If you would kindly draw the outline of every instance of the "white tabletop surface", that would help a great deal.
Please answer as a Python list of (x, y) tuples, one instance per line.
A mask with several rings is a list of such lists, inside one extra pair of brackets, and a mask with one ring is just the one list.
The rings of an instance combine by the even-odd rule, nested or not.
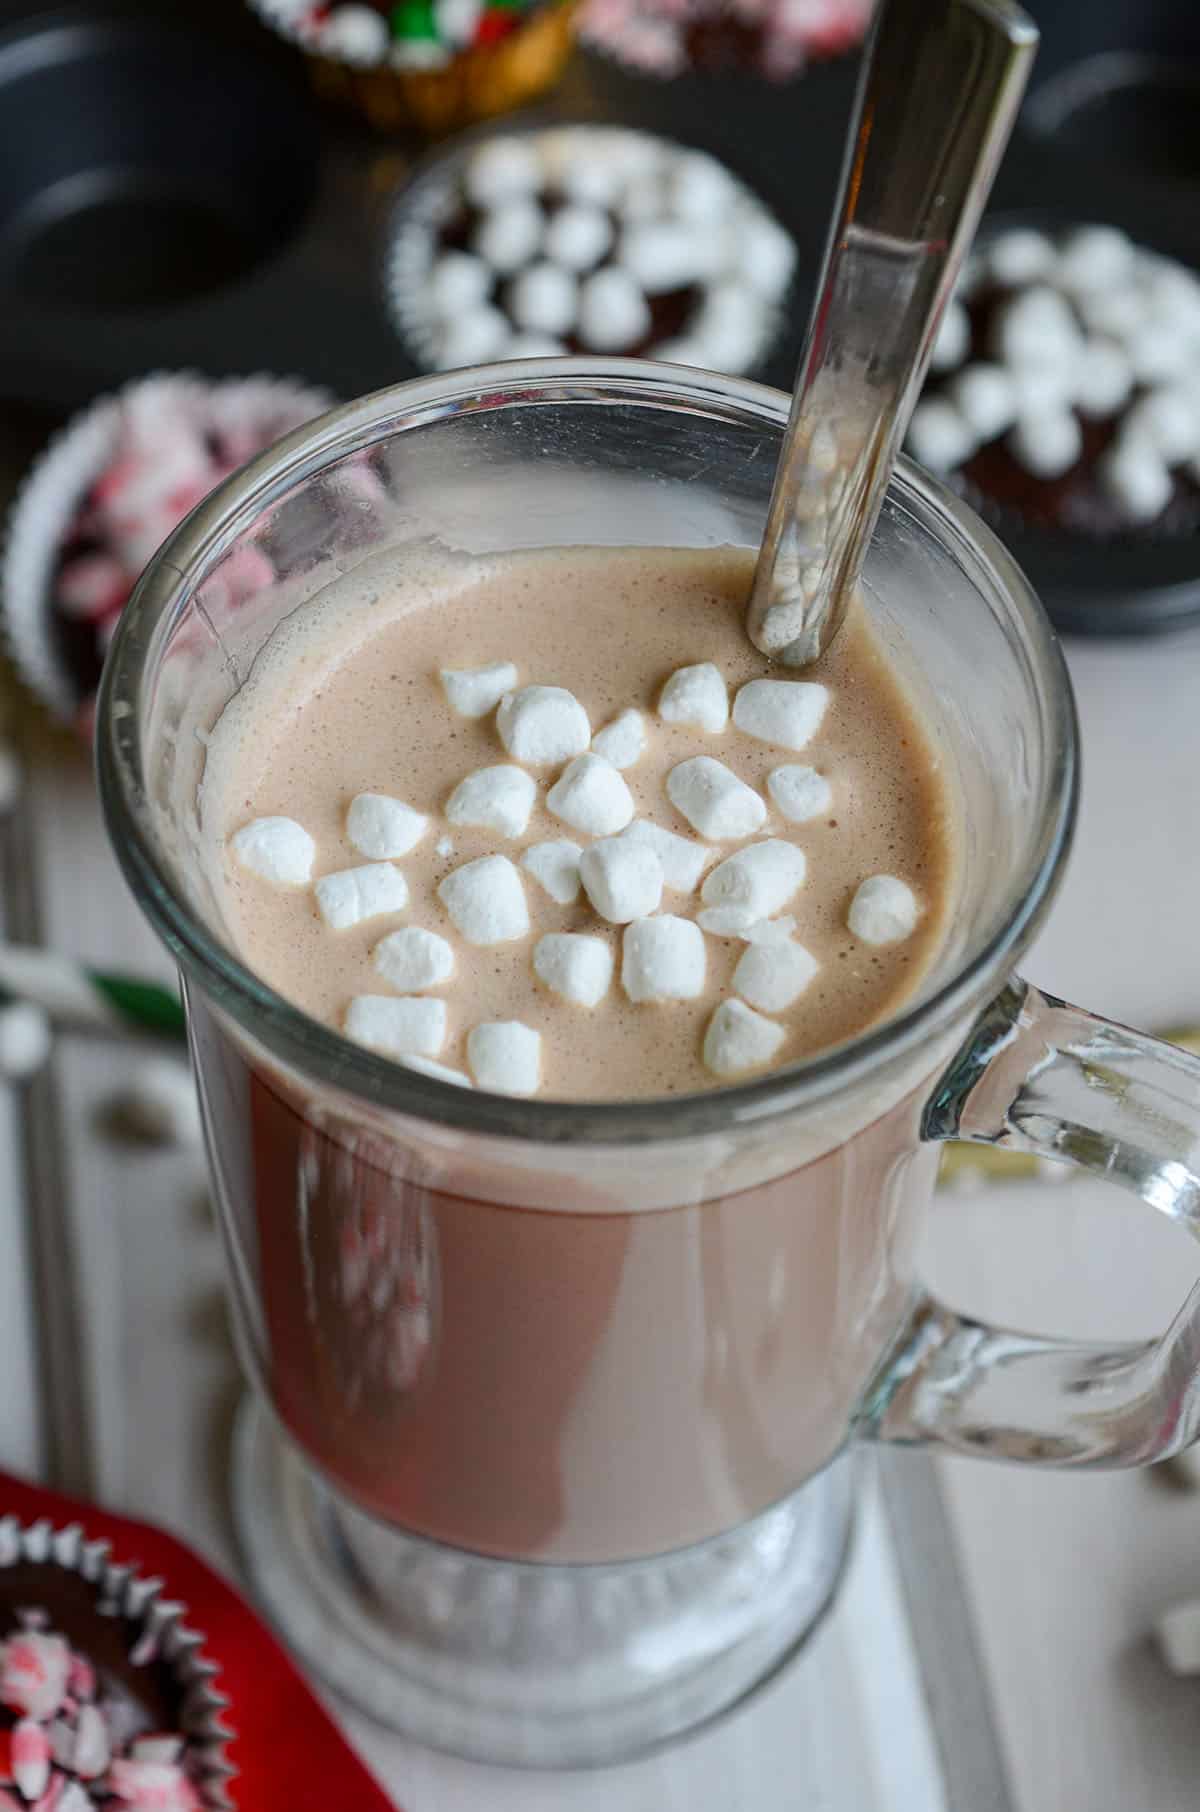
[[(0, 1335), (7, 1393), (0, 1429), (0, 1461), (175, 1526), (218, 1556), (231, 1553), (223, 1474), (238, 1381), (225, 1330), (217, 1257), (198, 1158), (117, 1148), (97, 1131), (96, 1114), (134, 1055), (77, 1039), (62, 1042), (49, 1078), (64, 1133), (61, 1149), (35, 1154), (43, 1183), (59, 1167), (69, 1235), (63, 1251), (42, 1252), (38, 1291), (43, 1319), (73, 1308), (78, 1352), (50, 1366), (20, 1283), (29, 1259), (13, 1102), (0, 1099), (0, 1218), (13, 1262), (0, 1269)], [(1146, 1634), (1164, 1605), (1200, 1592), (1200, 1499), (1169, 1489), (1158, 1475), (1061, 1476), (954, 1460), (941, 1476), (1005, 1763), (1020, 1812), (1193, 1812), (1200, 1797), (1200, 1686), (1164, 1674)], [(687, 1808), (691, 1811), (938, 1812), (945, 1803), (897, 1594), (895, 1557), (873, 1498), (843, 1605), (803, 1658), (744, 1714), (630, 1774), (608, 1772), (575, 1782), (487, 1774), (429, 1756), (355, 1724), (356, 1739), (410, 1812), (468, 1812), (469, 1807)], [(1196, 777), (1200, 770), (1200, 632), (1161, 642), (1070, 646), (1082, 720), (1085, 775), (1080, 835), (1062, 896), (1026, 968), (1041, 986), (1149, 1030), (1200, 1018)], [(1148, 1210), (1093, 1182), (1017, 1184), (939, 1197), (931, 1223), (927, 1270), (940, 1291), (973, 1312), (1062, 1333), (1136, 1335), (1162, 1326), (1198, 1271), (1195, 1248)], [(36, 904), (45, 941), (99, 964), (170, 968), (142, 931), (102, 843), (88, 769), (68, 747), (25, 723), (36, 850)], [(869, 1735), (861, 1756), (822, 1769), (788, 1765), (852, 1723)], [(986, 1812), (967, 1786), (948, 1812)], [(182, 1401), (200, 1437), (178, 1442)], [(162, 1288), (163, 1275), (187, 1276), (187, 1291)], [(174, 1438), (171, 1463), (153, 1460)]]

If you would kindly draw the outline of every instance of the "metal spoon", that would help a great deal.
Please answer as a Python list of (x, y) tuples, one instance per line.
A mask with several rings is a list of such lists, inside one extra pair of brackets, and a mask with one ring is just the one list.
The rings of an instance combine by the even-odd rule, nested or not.
[(804, 666), (828, 648), (844, 617), (930, 355), (939, 320), (978, 221), (1020, 101), (1038, 41), (1035, 24), (1010, 0), (883, 0), (866, 57), (838, 206), (804, 352), (748, 607), (748, 634), (759, 649), (785, 665)]

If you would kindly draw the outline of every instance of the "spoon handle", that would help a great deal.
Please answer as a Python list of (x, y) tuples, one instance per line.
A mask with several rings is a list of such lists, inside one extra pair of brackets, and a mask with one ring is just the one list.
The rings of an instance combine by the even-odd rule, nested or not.
[(883, 0), (864, 65), (841, 193), (810, 324), (748, 607), (747, 628), (756, 647), (785, 665), (805, 666), (830, 645), (857, 581), (891, 471), (927, 366), (940, 316), (981, 213), (1022, 95), (1039, 37), (1033, 22), (1012, 0)]

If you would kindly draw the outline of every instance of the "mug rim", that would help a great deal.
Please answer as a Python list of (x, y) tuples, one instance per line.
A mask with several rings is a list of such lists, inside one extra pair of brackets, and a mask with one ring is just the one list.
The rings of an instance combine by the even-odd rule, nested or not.
[(156, 628), (259, 515), (294, 486), (347, 455), (451, 415), (549, 403), (653, 405), (782, 429), (792, 400), (785, 393), (747, 380), (644, 360), (573, 357), (512, 361), (409, 380), (335, 408), (285, 437), (219, 485), (184, 519), (153, 557), (123, 612), (104, 666), (96, 717), (97, 778), (109, 838), (135, 900), (184, 973), (263, 1050), (303, 1079), (342, 1092), (371, 1108), (459, 1131), (548, 1145), (641, 1145), (686, 1139), (812, 1107), (935, 1039), (989, 996), (1009, 972), (1046, 912), (1070, 844), (1078, 795), (1078, 737), (1073, 695), (1057, 636), (1022, 572), (994, 535), (961, 501), (907, 459), (900, 459), (887, 493), (892, 500), (914, 499), (951, 550), (960, 545), (984, 569), (1021, 642), (1050, 754), (1040, 825), (1022, 866), (1009, 880), (1006, 905), (992, 936), (971, 947), (932, 993), (845, 1042), (747, 1082), (692, 1094), (626, 1102), (516, 1098), (448, 1084), (357, 1045), (286, 1000), (228, 950), (182, 896), (150, 823), (142, 761), (141, 706)]

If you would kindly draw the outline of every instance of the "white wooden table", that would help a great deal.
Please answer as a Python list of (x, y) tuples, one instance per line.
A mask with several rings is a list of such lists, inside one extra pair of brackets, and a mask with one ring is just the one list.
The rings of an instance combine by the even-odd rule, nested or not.
[[(348, 1717), (354, 1739), (409, 1812), (687, 1808), (689, 1812), (1008, 1812), (1193, 1812), (1200, 1797), (1200, 1687), (1165, 1676), (1145, 1634), (1165, 1603), (1200, 1592), (1200, 1500), (1169, 1489), (1154, 1475), (1071, 1477), (955, 1462), (940, 1468), (940, 1494), (925, 1460), (905, 1458), (887, 1477), (886, 1508), (872, 1495), (842, 1604), (796, 1665), (734, 1718), (646, 1763), (586, 1777), (526, 1776), (450, 1763)], [(225, 1489), (229, 1430), (241, 1387), (227, 1338), (217, 1256), (198, 1156), (120, 1148), (97, 1129), (97, 1114), (136, 1057), (126, 1049), (67, 1038), (25, 1102), (0, 1097), (0, 1200), (10, 1262), (0, 1270), (0, 1364), (9, 1388), (0, 1420), (0, 1462), (166, 1523), (228, 1566), (235, 1565)], [(1160, 644), (1076, 645), (1070, 651), (1084, 725), (1085, 785), (1082, 827), (1066, 889), (1027, 969), (1044, 986), (1147, 1028), (1200, 1017), (1199, 867), (1193, 803), (1200, 764), (1200, 633)], [(1184, 1237), (1098, 1183), (1015, 1185), (941, 1198), (932, 1226), (927, 1268), (939, 1289), (976, 1312), (1065, 1332), (1135, 1335), (1158, 1328), (1182, 1298), (1199, 1267)], [(142, 928), (103, 844), (89, 770), (77, 754), (24, 715), (18, 727), (29, 761), (28, 809), (2, 836), (10, 937), (41, 937), (95, 964), (170, 970)], [(20, 846), (33, 825), (28, 887)], [(37, 1314), (24, 1285), (36, 1276)]]

